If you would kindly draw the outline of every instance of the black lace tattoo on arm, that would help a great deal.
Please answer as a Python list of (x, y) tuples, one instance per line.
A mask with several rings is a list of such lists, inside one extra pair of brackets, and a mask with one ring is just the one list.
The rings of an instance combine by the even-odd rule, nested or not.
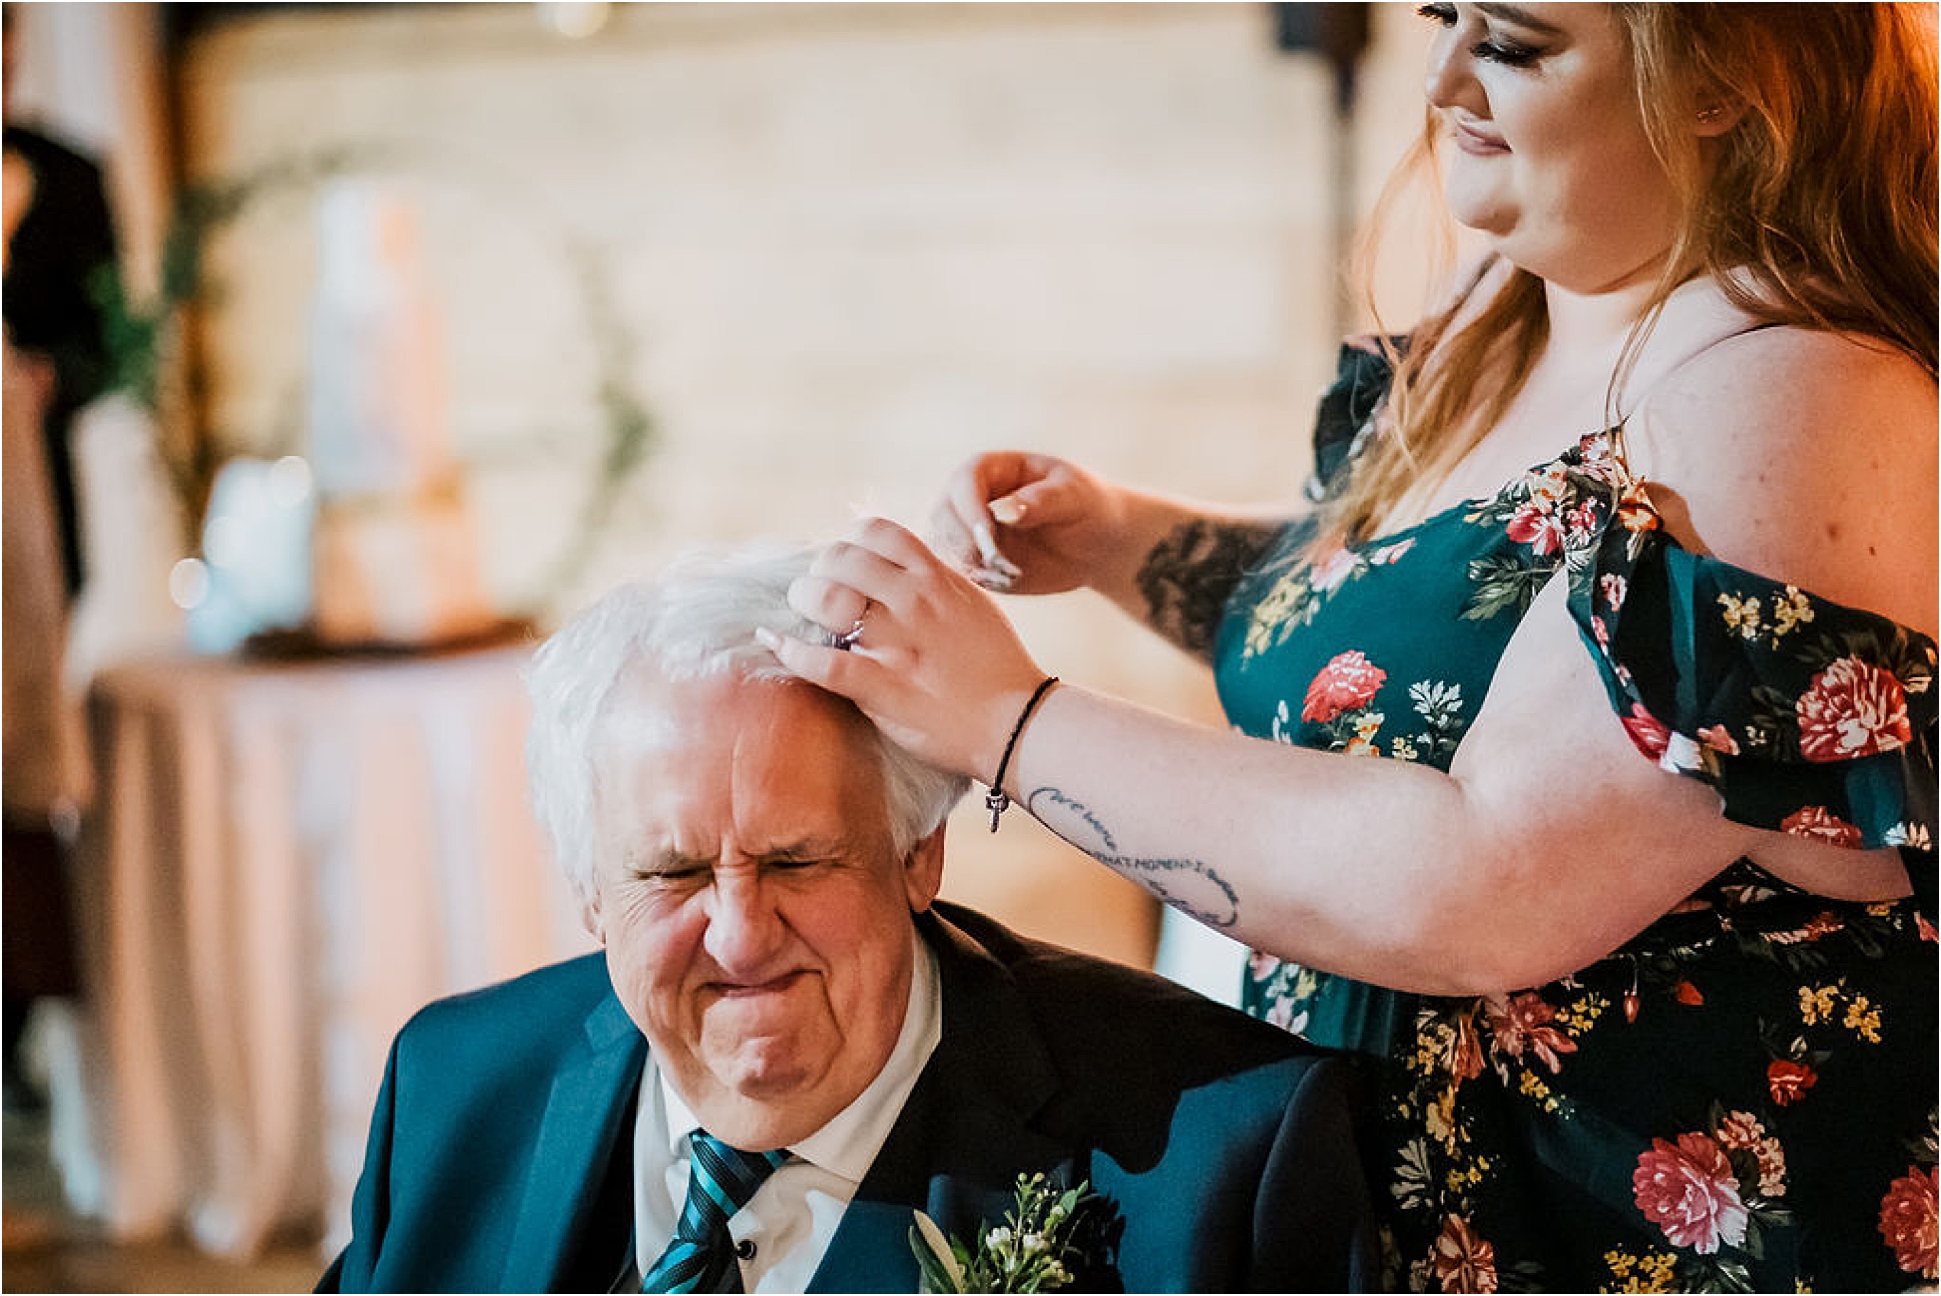
[(1137, 575), (1137, 587), (1147, 606), (1147, 619), (1155, 630), (1196, 656), (1210, 658), (1223, 609), (1241, 579), (1266, 550), (1278, 527), (1268, 523), (1224, 522), (1195, 519), (1179, 526), (1151, 549)]
[(1025, 803), (1032, 814), (1064, 840), (1153, 893), (1160, 900), (1204, 924), (1220, 930), (1230, 929), (1239, 919), (1239, 897), (1232, 886), (1203, 861), (1187, 858), (1140, 857), (1121, 854), (1111, 833), (1089, 808), (1055, 788), (1043, 787), (1031, 793)]

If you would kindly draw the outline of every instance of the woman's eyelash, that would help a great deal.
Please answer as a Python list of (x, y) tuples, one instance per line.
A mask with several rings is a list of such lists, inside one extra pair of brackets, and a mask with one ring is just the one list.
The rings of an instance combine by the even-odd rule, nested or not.
[[(1470, 52), (1474, 57), (1514, 67), (1527, 66), (1539, 56), (1540, 51), (1516, 43), (1493, 37), (1471, 46)], [(1436, 22), (1445, 27), (1452, 27), (1456, 20), (1454, 5), (1430, 3), (1417, 6), (1417, 16)]]
[(1494, 38), (1480, 42), (1470, 48), (1475, 57), (1512, 66), (1527, 66), (1538, 57), (1539, 51), (1524, 46), (1508, 43)]

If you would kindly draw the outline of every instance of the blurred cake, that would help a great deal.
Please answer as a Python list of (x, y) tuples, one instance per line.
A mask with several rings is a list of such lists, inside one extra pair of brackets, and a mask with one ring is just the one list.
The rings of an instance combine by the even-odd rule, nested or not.
[(498, 623), (484, 588), (476, 522), (452, 446), (440, 321), (426, 283), (412, 205), (368, 180), (337, 180), (326, 189), (320, 206), (319, 273), (312, 326), (308, 453), (318, 495), (312, 547), (313, 585), (312, 626), (318, 638), (331, 646), (430, 646), (480, 635)]

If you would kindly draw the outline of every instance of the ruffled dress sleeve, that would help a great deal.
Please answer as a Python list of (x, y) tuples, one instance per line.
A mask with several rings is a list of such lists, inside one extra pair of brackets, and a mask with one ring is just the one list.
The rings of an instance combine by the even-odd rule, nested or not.
[(1929, 637), (1874, 613), (1841, 605), (1717, 559), (1685, 550), (1665, 530), (1643, 484), (1631, 477), (1607, 439), (1587, 439), (1579, 479), (1596, 514), (1593, 524), (1573, 529), (1565, 556), (1571, 613), (1599, 668), (1613, 706), (1639, 750), (1668, 770), (1702, 779), (1719, 792), (1725, 815), (1736, 822), (1821, 839), (1853, 848), (1900, 847), (1922, 911), (1935, 913), (1936, 645)]
[(1374, 429), (1376, 414), (1389, 391), (1394, 371), (1390, 357), (1405, 354), (1408, 336), (1396, 335), (1383, 340), (1374, 335), (1359, 335), (1343, 341), (1338, 355), (1336, 376), (1318, 400), (1313, 441), (1314, 469), (1304, 489), (1309, 501), (1318, 503), (1338, 493), (1347, 480), (1347, 468), (1363, 450)]

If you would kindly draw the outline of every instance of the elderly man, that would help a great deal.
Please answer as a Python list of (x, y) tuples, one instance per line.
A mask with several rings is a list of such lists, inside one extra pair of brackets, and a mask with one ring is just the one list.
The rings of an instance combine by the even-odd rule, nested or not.
[[(1150, 976), (1025, 939), (978, 915), (939, 901), (945, 815), (966, 787), (889, 744), (849, 703), (792, 678), (758, 642), (758, 632), (803, 634), (785, 596), (808, 554), (748, 549), (689, 558), (652, 585), (620, 588), (557, 633), (530, 674), (535, 707), (529, 753), (535, 802), (604, 951), (427, 1008), (399, 1033), (384, 1079), (353, 1211), (354, 1236), (322, 1283), (343, 1290), (917, 1291), (919, 1254), (955, 1237), (965, 1253), (934, 1265), (1030, 1263), (1047, 1283), (1132, 1291), (1354, 1289), (1374, 1280), (1371, 1243), (1341, 1064), (1305, 1055), (1289, 1036)], [(1066, 1218), (1069, 1189), (1094, 1193)]]

